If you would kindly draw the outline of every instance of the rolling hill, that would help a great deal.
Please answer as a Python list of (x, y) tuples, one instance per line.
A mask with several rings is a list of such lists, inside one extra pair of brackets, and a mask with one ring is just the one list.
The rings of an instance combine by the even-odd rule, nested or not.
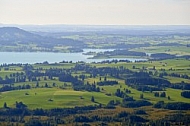
[(52, 48), (54, 46), (59, 45), (83, 47), (84, 45), (85, 44), (81, 41), (79, 41), (71, 39), (64, 39), (49, 37), (40, 36), (40, 35), (29, 32), (16, 27), (1, 27), (0, 30), (0, 45), (7, 45), (24, 44), (35, 44), (41, 47)]

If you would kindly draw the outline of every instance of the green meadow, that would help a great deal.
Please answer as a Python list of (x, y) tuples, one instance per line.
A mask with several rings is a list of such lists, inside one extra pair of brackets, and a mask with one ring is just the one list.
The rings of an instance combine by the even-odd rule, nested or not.
[(184, 45), (185, 46), (158, 46), (144, 47), (136, 49), (132, 49), (135, 51), (138, 51), (150, 53), (165, 53), (179, 55), (189, 55), (190, 53), (190, 49)]
[[(181, 96), (182, 90), (176, 89), (166, 88), (165, 90), (166, 94), (166, 98), (156, 97), (154, 96), (154, 92), (145, 92), (139, 91), (126, 85), (123, 79), (120, 79), (109, 76), (107, 76), (107, 80), (115, 80), (119, 82), (119, 84), (111, 86), (96, 86), (100, 88), (100, 92), (76, 91), (74, 91), (70, 82), (63, 82), (59, 81), (56, 77), (52, 80), (49, 79), (45, 80), (44, 77), (39, 77), (39, 81), (30, 81), (15, 83), (12, 84), (12, 86), (17, 86), (30, 85), (31, 89), (18, 90), (6, 91), (0, 93), (0, 107), (2, 107), (5, 101), (9, 107), (15, 107), (15, 103), (16, 101), (20, 102), (21, 101), (28, 106), (29, 109), (42, 108), (46, 109), (57, 108), (66, 108), (70, 107), (91, 105), (98, 104), (106, 105), (111, 100), (118, 100), (122, 103), (122, 98), (114, 96), (117, 89), (124, 91), (125, 88), (131, 90), (131, 93), (126, 95), (132, 96), (135, 100), (140, 100), (140, 95), (143, 94), (145, 100), (155, 103), (159, 101), (172, 102), (185, 102), (190, 103), (190, 100)], [(113, 67), (118, 68), (122, 66), (129, 69), (133, 71), (138, 71), (145, 67), (144, 71), (150, 71), (160, 73), (160, 69), (165, 69), (165, 72), (169, 73), (173, 73), (173, 72), (181, 74), (185, 74), (190, 75), (190, 70), (189, 72), (190, 64), (190, 60), (180, 59), (168, 59), (170, 60), (153, 61), (129, 63), (120, 62), (116, 63), (104, 64), (99, 63), (99, 64), (88, 63), (86, 64), (96, 68), (107, 67)], [(34, 71), (40, 68), (47, 69), (53, 68), (70, 69), (75, 66), (75, 63), (58, 63), (56, 64), (33, 64)], [(21, 67), (15, 66), (11, 66), (8, 70), (4, 69), (8, 67), (1, 67), (0, 77), (5, 78), (5, 76), (9, 76), (11, 74), (24, 72)], [(104, 76), (98, 76), (94, 78), (89, 78), (90, 74), (83, 71), (74, 71), (70, 73), (74, 76), (79, 76), (82, 74), (86, 76), (84, 83), (88, 82), (92, 84), (92, 83), (100, 81), (100, 77), (104, 80)], [(164, 76), (164, 79), (168, 80), (172, 83), (179, 83), (183, 81), (187, 83), (190, 83), (189, 79), (180, 78), (176, 77)], [(96, 102), (92, 102), (91, 99), (92, 96), (94, 96)], [(40, 87), (36, 88), (36, 84), (38, 82)], [(157, 70), (151, 70), (154, 66)], [(167, 96), (170, 96), (171, 100), (168, 100)], [(45, 87), (46, 83), (49, 86)], [(53, 87), (53, 82), (55, 84)], [(135, 66), (135, 69), (132, 67)], [(0, 86), (1, 88), (3, 85)]]
[[(15, 107), (15, 103), (16, 101), (19, 102), (21, 101), (28, 106), (28, 108), (32, 109), (39, 108), (47, 109), (58, 108), (69, 108), (77, 106), (83, 106), (92, 105), (98, 103), (104, 104), (105, 105), (111, 100), (119, 100), (121, 99), (114, 96), (115, 97), (110, 97), (104, 94), (105, 93), (90, 92), (82, 91), (64, 90), (56, 88), (32, 88), (34, 89), (24, 90), (12, 91), (4, 92), (0, 94), (0, 106), (4, 106), (3, 105), (5, 101), (9, 107)], [(93, 102), (91, 102), (91, 98), (93, 95), (95, 99), (95, 103)]]

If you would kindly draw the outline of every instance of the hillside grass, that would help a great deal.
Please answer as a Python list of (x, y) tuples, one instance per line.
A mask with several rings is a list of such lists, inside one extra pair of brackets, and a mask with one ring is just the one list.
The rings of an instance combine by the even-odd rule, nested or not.
[[(118, 99), (119, 100), (120, 98), (113, 96), (108, 96), (102, 93), (92, 92), (80, 91), (68, 90), (64, 90), (56, 88), (32, 88), (34, 89), (19, 90), (4, 92), (0, 94), (0, 106), (2, 106), (2, 108), (5, 101), (9, 107), (15, 107), (15, 103), (16, 101), (19, 102), (21, 101), (28, 106), (29, 109), (41, 108), (45, 109), (60, 108), (69, 108), (77, 106), (82, 106), (91, 105), (99, 103), (106, 105), (110, 100), (114, 100)], [(93, 95), (95, 99), (95, 103), (93, 102), (91, 102), (91, 98)], [(28, 95), (25, 94), (28, 93)], [(82, 100), (81, 98), (82, 96)]]
[[(32, 87), (32, 89), (26, 90), (17, 90), (5, 92), (0, 93), (0, 109), (6, 101), (9, 107), (14, 107), (15, 101), (21, 101), (27, 105), (29, 109), (40, 108), (49, 109), (54, 108), (58, 108), (71, 107), (78, 106), (91, 105), (99, 103), (106, 105), (110, 100), (122, 100), (114, 95), (117, 89), (124, 91), (124, 89), (129, 89), (132, 93), (126, 95), (132, 96), (135, 100), (140, 100), (140, 95), (143, 94), (144, 96), (144, 100), (147, 100), (153, 103), (160, 101), (171, 102), (185, 102), (190, 103), (190, 100), (181, 96), (182, 90), (167, 88), (165, 92), (167, 96), (170, 96), (171, 100), (168, 100), (166, 96), (166, 98), (155, 97), (153, 92), (145, 92), (139, 91), (130, 87), (128, 87), (122, 79), (118, 79), (108, 76), (107, 75), (107, 80), (115, 80), (119, 82), (119, 85), (107, 86), (99, 86), (102, 92), (73, 91), (70, 83), (60, 82), (57, 77), (52, 80), (44, 80), (43, 76), (40, 79), (38, 88), (35, 88), (37, 81), (32, 82), (28, 82), (14, 83), (13, 86), (20, 86), (28, 84)], [(170, 73), (177, 73), (190, 75), (189, 69), (190, 67), (190, 60), (180, 59), (171, 59), (167, 60), (147, 62), (125, 63), (123, 62), (107, 64), (94, 64), (92, 63), (88, 65), (99, 67), (118, 67), (122, 66), (127, 68), (133, 71), (138, 71), (144, 67), (145, 67), (147, 71), (152, 69), (155, 65), (156, 70), (160, 73), (160, 69), (165, 69), (165, 72)], [(47, 69), (52, 68), (59, 68), (68, 69), (76, 65), (73, 63), (62, 63), (60, 64), (35, 64), (32, 66), (36, 69), (41, 68)], [(18, 72), (24, 72), (21, 67), (12, 67), (8, 70), (4, 70), (4, 67), (1, 66), (0, 77), (4, 78), (7, 75)], [(179, 83), (182, 81), (190, 83), (190, 79), (176, 78), (177, 77), (163, 76), (172, 83)], [(95, 80), (96, 83), (100, 81), (100, 75), (95, 78), (91, 78), (87, 77), (84, 81), (86, 83), (88, 82), (92, 84)], [(83, 74), (87, 76), (91, 75), (79, 70), (78, 72), (72, 72), (73, 77), (74, 76)], [(91, 102), (91, 98), (94, 95), (96, 103)], [(46, 82), (50, 88), (44, 88)], [(56, 87), (53, 87), (52, 83), (56, 83)], [(104, 76), (101, 76), (102, 81), (104, 80)], [(135, 69), (131, 68), (135, 65)], [(65, 88), (61, 90), (59, 87)], [(107, 94), (111, 94), (111, 96), (105, 95)], [(30, 95), (25, 95), (26, 92)], [(83, 99), (79, 98), (82, 97)]]
[(183, 46), (157, 46), (145, 47), (133, 49), (133, 51), (137, 51), (149, 53), (165, 53), (177, 55), (190, 55), (190, 48), (185, 46), (185, 45)]

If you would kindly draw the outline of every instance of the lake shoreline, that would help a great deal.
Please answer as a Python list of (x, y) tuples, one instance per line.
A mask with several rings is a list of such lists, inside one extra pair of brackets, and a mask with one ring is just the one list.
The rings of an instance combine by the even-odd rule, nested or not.
[[(0, 52), (0, 57), (2, 57), (0, 60), (0, 64), (4, 64), (21, 63), (30, 63), (28, 64), (42, 63), (46, 61), (50, 63), (56, 63), (64, 61), (68, 61), (77, 62), (81, 61), (89, 63), (92, 62), (99, 62), (107, 60), (125, 60), (129, 60), (133, 62), (138, 61), (143, 59), (137, 58), (112, 58), (106, 59), (108, 58), (100, 59), (88, 59), (94, 56), (92, 55), (84, 55), (83, 53), (86, 52), (92, 51), (98, 53), (96, 52), (101, 52), (113, 50), (114, 49), (84, 49), (84, 52), (82, 53), (62, 53), (42, 52), (25, 52), (27, 53), (19, 52)], [(144, 58), (143, 60), (145, 60)]]

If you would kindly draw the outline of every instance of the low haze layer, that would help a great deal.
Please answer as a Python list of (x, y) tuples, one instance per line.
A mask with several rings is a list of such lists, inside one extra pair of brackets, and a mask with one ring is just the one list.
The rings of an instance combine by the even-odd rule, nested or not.
[(65, 0), (30, 0), (0, 0), (0, 14), (1, 18), (0, 23), (9, 24), (75, 24), (108, 25), (153, 25), (186, 25), (190, 25), (190, 16), (188, 12), (190, 12), (190, 0), (159, 0), (161, 1), (153, 0), (111, 0), (107, 1), (103, 0), (69, 0), (71, 1)]

